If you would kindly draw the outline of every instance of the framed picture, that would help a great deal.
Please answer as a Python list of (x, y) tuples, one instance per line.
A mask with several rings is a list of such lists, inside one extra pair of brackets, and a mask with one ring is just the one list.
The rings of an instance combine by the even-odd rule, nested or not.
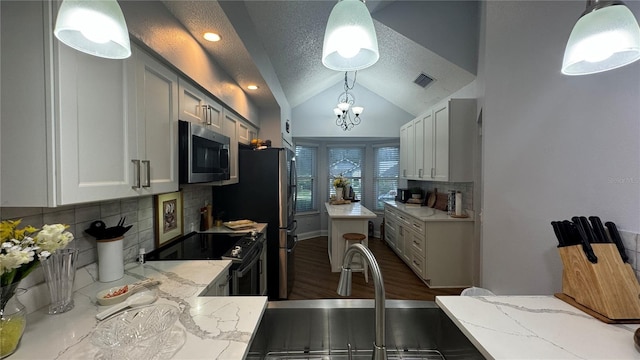
[(181, 191), (170, 193), (155, 195), (155, 244), (157, 248), (183, 235), (183, 210), (182, 195)]

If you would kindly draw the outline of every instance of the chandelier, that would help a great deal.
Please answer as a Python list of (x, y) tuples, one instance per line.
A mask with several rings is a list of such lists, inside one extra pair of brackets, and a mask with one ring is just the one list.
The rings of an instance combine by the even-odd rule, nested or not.
[[(348, 83), (347, 72), (345, 72), (344, 83), (344, 91), (339, 95), (337, 107), (333, 109), (334, 113), (337, 117), (336, 121), (336, 125), (340, 126), (345, 131), (350, 130), (361, 122), (360, 114), (362, 114), (364, 108), (360, 106), (353, 106), (355, 102), (355, 96), (349, 92), (355, 85), (356, 82), (357, 70), (354, 75), (353, 83), (350, 87)], [(352, 112), (348, 112), (350, 108)], [(351, 114), (351, 113), (353, 113), (353, 118)]]

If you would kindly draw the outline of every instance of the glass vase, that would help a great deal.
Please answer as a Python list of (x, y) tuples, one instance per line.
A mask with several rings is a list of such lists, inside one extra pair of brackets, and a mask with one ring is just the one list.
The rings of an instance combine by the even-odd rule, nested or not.
[(70, 310), (74, 307), (73, 292), (73, 287), (75, 278), (78, 253), (78, 249), (59, 249), (50, 255), (47, 259), (41, 260), (43, 271), (49, 292), (51, 300), (48, 311), (49, 314), (57, 314), (66, 312)]
[(26, 308), (18, 299), (16, 295), (16, 291), (18, 283), (15, 283), (8, 286), (0, 288), (1, 297), (0, 308), (0, 359), (3, 359), (14, 353), (18, 346), (24, 332), (26, 325)]

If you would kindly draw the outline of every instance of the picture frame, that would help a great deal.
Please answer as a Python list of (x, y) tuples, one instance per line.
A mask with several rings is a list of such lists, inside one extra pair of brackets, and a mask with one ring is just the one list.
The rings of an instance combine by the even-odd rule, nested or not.
[(182, 190), (175, 192), (156, 195), (154, 198), (154, 205), (155, 215), (154, 219), (155, 227), (155, 244), (156, 248), (161, 246), (178, 238), (183, 235), (183, 211)]

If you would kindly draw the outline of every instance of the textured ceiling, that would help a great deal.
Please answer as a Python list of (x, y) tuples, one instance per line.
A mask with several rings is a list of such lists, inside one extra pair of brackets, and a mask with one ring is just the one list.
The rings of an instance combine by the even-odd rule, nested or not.
[[(336, 1), (264, 1), (244, 1), (249, 18), (255, 29), (255, 35), (262, 44), (289, 104), (293, 108), (339, 82), (343, 81), (344, 74), (327, 69), (321, 63), (322, 46), (326, 22)], [(475, 76), (376, 20), (375, 11), (386, 8), (391, 2), (368, 1), (367, 6), (373, 14), (380, 50), (380, 60), (374, 66), (357, 72), (358, 86), (363, 86), (411, 114), (416, 115), (426, 110), (428, 106), (448, 96), (473, 80)], [(250, 83), (256, 83), (261, 89), (253, 93), (247, 92), (257, 106), (267, 108), (277, 107), (276, 102), (260, 72), (217, 1), (162, 1), (165, 5), (205, 48), (220, 66), (244, 88)], [(412, 82), (422, 71), (437, 80), (424, 90)], [(210, 43), (200, 39), (205, 31), (217, 31), (224, 39), (217, 43)]]

